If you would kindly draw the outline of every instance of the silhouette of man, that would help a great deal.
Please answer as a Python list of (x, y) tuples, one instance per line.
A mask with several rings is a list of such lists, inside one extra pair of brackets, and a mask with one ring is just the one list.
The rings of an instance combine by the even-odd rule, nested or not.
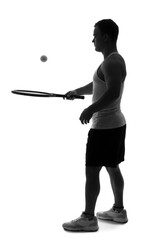
[[(92, 117), (92, 125), (90, 131), (89, 129), (86, 151), (86, 164), (85, 168), (86, 172), (85, 201), (85, 210), (78, 219), (63, 224), (63, 229), (70, 231), (97, 231), (99, 228), (97, 219), (110, 220), (120, 223), (126, 223), (128, 220), (126, 211), (124, 208), (123, 199), (124, 181), (119, 166), (119, 164), (124, 161), (125, 149), (126, 119), (121, 111), (120, 106), (126, 75), (126, 67), (124, 59), (117, 51), (117, 40), (119, 32), (119, 28), (113, 20), (109, 19), (105, 19), (96, 23), (94, 27), (93, 42), (95, 46), (95, 50), (102, 53), (104, 58), (102, 62), (94, 74), (93, 81), (85, 86), (69, 92), (67, 94), (68, 99), (74, 99), (74, 94), (79, 95), (86, 95), (93, 94), (92, 104), (81, 113), (80, 120), (82, 124), (88, 124)], [(109, 175), (114, 196), (115, 202), (110, 210), (102, 212), (98, 212), (96, 216), (94, 212), (97, 199), (100, 189), (99, 173), (103, 166), (105, 167)]]

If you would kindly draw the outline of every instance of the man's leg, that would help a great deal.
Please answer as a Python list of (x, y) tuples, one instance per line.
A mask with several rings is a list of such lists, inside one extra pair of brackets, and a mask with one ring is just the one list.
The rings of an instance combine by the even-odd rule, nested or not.
[(99, 174), (102, 167), (87, 167), (86, 165), (86, 178), (85, 195), (85, 213), (90, 215), (94, 215), (94, 213), (96, 202), (98, 196), (100, 191), (100, 187)]
[(123, 194), (124, 186), (124, 182), (121, 172), (119, 168), (119, 166), (118, 166), (115, 168), (107, 167), (107, 170), (109, 174), (112, 188), (114, 196), (115, 202), (114, 206), (118, 209), (122, 209), (124, 207), (123, 204)]

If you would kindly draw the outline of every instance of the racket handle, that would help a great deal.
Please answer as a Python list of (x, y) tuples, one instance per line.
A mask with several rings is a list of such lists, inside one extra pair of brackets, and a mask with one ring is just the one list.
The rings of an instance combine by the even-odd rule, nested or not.
[(84, 99), (85, 97), (84, 96), (74, 95), (73, 96), (77, 99)]
[[(84, 96), (76, 95), (72, 95), (72, 97), (74, 97), (76, 99), (84, 99), (85, 97)], [(66, 98), (68, 100), (70, 100), (70, 97), (67, 98), (67, 95), (63, 95), (64, 100)]]

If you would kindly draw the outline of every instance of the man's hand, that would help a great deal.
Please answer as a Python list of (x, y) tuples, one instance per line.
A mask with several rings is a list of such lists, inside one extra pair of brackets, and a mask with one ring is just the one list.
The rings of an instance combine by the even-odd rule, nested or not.
[(73, 90), (68, 92), (64, 95), (66, 95), (66, 99), (69, 100), (74, 100), (75, 99), (74, 95), (78, 95), (76, 91), (77, 90)]
[(89, 106), (88, 108), (84, 109), (84, 110), (81, 114), (80, 118), (78, 119), (80, 120), (82, 124), (88, 124), (91, 118), (92, 118), (93, 112), (93, 110), (92, 112)]

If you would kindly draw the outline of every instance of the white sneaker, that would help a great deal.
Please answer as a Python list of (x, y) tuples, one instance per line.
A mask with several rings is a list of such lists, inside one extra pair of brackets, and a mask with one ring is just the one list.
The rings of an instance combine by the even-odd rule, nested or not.
[(91, 220), (87, 219), (83, 213), (82, 214), (79, 218), (63, 224), (62, 227), (63, 225), (64, 230), (77, 232), (81, 231), (86, 232), (91, 232), (98, 231), (99, 227), (98, 226), (98, 222), (96, 217), (92, 217), (94, 218)]
[(123, 209), (123, 210), (119, 212), (112, 207), (109, 211), (99, 212), (98, 211), (96, 215), (98, 219), (112, 221), (119, 223), (126, 223), (128, 222), (127, 213), (125, 209)]

